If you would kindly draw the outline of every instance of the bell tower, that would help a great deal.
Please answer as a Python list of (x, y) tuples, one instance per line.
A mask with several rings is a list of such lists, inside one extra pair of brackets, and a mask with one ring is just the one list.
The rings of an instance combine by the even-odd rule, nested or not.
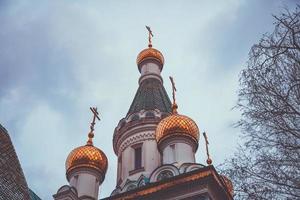
[(164, 59), (163, 54), (152, 46), (152, 40), (153, 34), (150, 28), (146, 26), (149, 34), (149, 42), (148, 47), (139, 53), (136, 60), (139, 71), (141, 75), (139, 79), (139, 86), (135, 96), (127, 114), (124, 118), (120, 120), (114, 132), (113, 143), (114, 152), (118, 157), (117, 182), (115, 191), (113, 192), (120, 193), (138, 186), (135, 184), (130, 184), (134, 181), (136, 183), (138, 179), (138, 184), (145, 184), (149, 178), (152, 171), (161, 165), (161, 157), (157, 147), (157, 143), (155, 139), (155, 129), (160, 121), (171, 113), (171, 102), (163, 85), (163, 81), (161, 74), (164, 64)]

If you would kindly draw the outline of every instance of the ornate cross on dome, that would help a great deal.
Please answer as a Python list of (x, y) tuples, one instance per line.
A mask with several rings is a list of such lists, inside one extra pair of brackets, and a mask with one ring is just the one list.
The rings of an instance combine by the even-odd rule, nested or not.
[(152, 31), (149, 26), (146, 26), (147, 31), (148, 29), (149, 34), (148, 38), (149, 42), (148, 47), (152, 47), (152, 43), (151, 38), (152, 40), (153, 35)]
[(173, 113), (177, 113), (177, 107), (178, 107), (176, 103), (176, 98), (175, 93), (177, 90), (175, 86), (175, 83), (173, 77), (169, 76), (170, 82), (171, 80), (172, 88), (172, 93), (173, 99), (173, 103), (172, 107)]
[(97, 107), (90, 107), (91, 112), (92, 110), (93, 115), (93, 119), (90, 126), (90, 131), (88, 135), (89, 138), (87, 142), (87, 145), (93, 145), (93, 141), (92, 140), (94, 136), (94, 128), (96, 119), (98, 119), (100, 122), (99, 114), (97, 110)]
[(207, 132), (203, 132), (203, 135), (205, 139), (206, 146), (207, 160), (208, 161), (206, 161), (208, 165), (211, 165), (212, 163), (212, 161), (209, 154), (208, 145), (209, 144), (208, 139), (206, 133)]

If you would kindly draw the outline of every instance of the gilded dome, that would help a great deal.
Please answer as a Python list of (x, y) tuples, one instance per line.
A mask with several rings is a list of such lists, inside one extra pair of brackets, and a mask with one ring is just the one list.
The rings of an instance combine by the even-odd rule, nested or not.
[(156, 140), (158, 144), (163, 140), (171, 136), (176, 135), (183, 135), (188, 137), (195, 141), (198, 145), (199, 137), (199, 130), (195, 122), (190, 118), (186, 116), (182, 115), (181, 115), (176, 112), (165, 118), (161, 120), (156, 129)]
[(143, 50), (138, 54), (137, 59), (136, 61), (138, 66), (139, 66), (141, 62), (148, 58), (153, 58), (157, 60), (163, 67), (164, 63), (164, 58), (161, 52), (158, 50), (154, 48), (153, 49), (151, 45), (149, 48)]
[(108, 161), (106, 155), (101, 150), (97, 148), (92, 145), (84, 145), (86, 146), (82, 146), (78, 147), (71, 151), (71, 152), (68, 156), (66, 162), (66, 172), (67, 174), (74, 169), (82, 167), (92, 168), (98, 171), (99, 171), (102, 176), (106, 176), (105, 175), (108, 165)]

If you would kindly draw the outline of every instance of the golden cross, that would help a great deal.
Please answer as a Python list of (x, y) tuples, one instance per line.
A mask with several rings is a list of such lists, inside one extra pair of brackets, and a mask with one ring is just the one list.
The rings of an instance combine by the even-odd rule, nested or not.
[(94, 131), (94, 127), (96, 118), (100, 121), (99, 114), (97, 110), (97, 107), (90, 107), (91, 112), (92, 110), (93, 115), (93, 119), (91, 123), (91, 124), (90, 128), (92, 133)]
[(212, 161), (209, 154), (208, 145), (209, 144), (208, 139), (205, 131), (204, 133), (203, 131), (203, 135), (205, 139), (206, 146), (207, 160), (207, 164), (210, 165), (212, 164)]
[(175, 83), (173, 77), (169, 76), (170, 82), (171, 80), (172, 88), (172, 92), (173, 100), (173, 104), (176, 104), (176, 100), (175, 93), (177, 90), (175, 86)]
[(152, 40), (153, 35), (152, 31), (149, 26), (146, 26), (147, 31), (148, 29), (149, 34), (148, 38), (149, 42), (148, 46), (151, 47), (152, 47), (152, 43), (151, 38)]
[(93, 119), (90, 126), (90, 131), (88, 135), (89, 138), (87, 142), (88, 145), (93, 145), (92, 139), (94, 136), (94, 132), (93, 134), (96, 119), (98, 119), (100, 122), (99, 114), (97, 110), (97, 107), (90, 107), (91, 112), (92, 110), (93, 115)]

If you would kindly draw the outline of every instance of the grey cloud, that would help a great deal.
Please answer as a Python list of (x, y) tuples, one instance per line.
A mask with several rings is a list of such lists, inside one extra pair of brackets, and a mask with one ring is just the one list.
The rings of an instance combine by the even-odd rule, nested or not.
[[(95, 144), (105, 152), (109, 159), (109, 168), (107, 178), (102, 186), (100, 197), (108, 196), (115, 186), (116, 168), (116, 158), (112, 149), (112, 137), (113, 131), (119, 120), (126, 114), (137, 88), (139, 75), (135, 62), (136, 56), (147, 44), (147, 35), (143, 25), (151, 25), (155, 35), (153, 39), (154, 46), (163, 52), (167, 62), (163, 70), (167, 92), (171, 90), (167, 79), (167, 75), (173, 75), (177, 83), (179, 111), (193, 118), (198, 124), (201, 130), (206, 130), (209, 135), (211, 151), (215, 164), (222, 163), (227, 156), (231, 154), (237, 142), (238, 131), (229, 125), (239, 118), (239, 112), (230, 110), (236, 101), (236, 91), (238, 87), (238, 74), (245, 63), (250, 46), (260, 38), (261, 34), (272, 29), (272, 20), (271, 13), (280, 11), (282, 2), (266, 1), (220, 1), (211, 2), (207, 1), (179, 2), (169, 1), (163, 3), (159, 1), (106, 2), (98, 1), (0, 1), (0, 121), (10, 132), (29, 184), (44, 199), (51, 199), (51, 195), (62, 185), (66, 183), (65, 177), (64, 160), (73, 147), (85, 144), (90, 120), (89, 106), (98, 106), (103, 119), (96, 126)], [(197, 154), (198, 162), (205, 162), (204, 147), (202, 143)], [(294, 2), (288, 0), (288, 6), (293, 6)], [(38, 138), (42, 143), (35, 142)]]

